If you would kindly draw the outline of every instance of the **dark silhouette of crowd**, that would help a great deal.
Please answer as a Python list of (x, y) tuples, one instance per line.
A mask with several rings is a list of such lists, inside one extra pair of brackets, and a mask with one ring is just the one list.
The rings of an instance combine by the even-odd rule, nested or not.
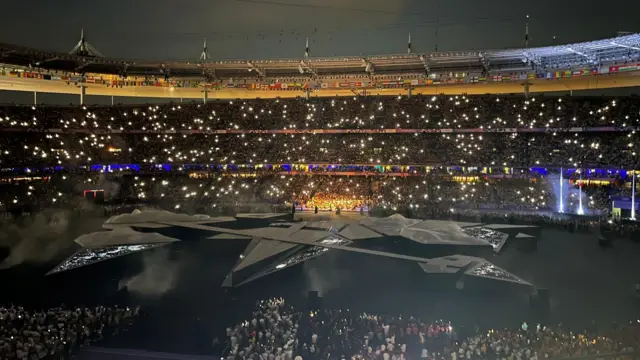
[(283, 299), (271, 299), (259, 303), (251, 318), (235, 326), (227, 328), (227, 348), (225, 355), (227, 360), (242, 359), (306, 360), (313, 359), (440, 359), (537, 359), (578, 357), (592, 355), (615, 355), (633, 354), (638, 348), (640, 337), (640, 324), (636, 321), (602, 329), (594, 328), (575, 332), (563, 327), (523, 323), (514, 329), (480, 329), (474, 326), (457, 328), (455, 324), (444, 320), (428, 322), (412, 316), (395, 316), (359, 313), (345, 309), (340, 310), (314, 309), (307, 311), (298, 311), (286, 305)]
[(9, 306), (0, 306), (0, 358), (4, 360), (33, 360), (44, 359), (49, 360), (68, 359), (74, 350), (110, 335), (114, 335), (126, 328), (134, 317), (138, 315), (139, 308), (129, 308), (107, 307), (101, 306), (68, 308), (63, 306), (44, 310), (34, 311), (13, 305)]

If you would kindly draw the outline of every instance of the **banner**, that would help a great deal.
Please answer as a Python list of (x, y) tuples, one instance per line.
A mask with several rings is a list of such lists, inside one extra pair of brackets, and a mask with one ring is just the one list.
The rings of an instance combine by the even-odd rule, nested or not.
[(608, 66), (608, 72), (611, 73), (627, 72), (632, 71), (640, 71), (640, 64), (626, 64), (622, 65)]

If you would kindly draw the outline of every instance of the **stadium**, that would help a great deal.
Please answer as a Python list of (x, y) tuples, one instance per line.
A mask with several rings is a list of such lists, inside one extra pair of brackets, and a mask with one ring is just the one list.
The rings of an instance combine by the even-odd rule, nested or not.
[(408, 34), (404, 54), (316, 57), (309, 37), (300, 38), (300, 58), (251, 60), (214, 60), (206, 41), (193, 61), (106, 58), (83, 32), (69, 54), (0, 42), (0, 95), (23, 102), (0, 105), (0, 277), (4, 286), (0, 300), (0, 359), (260, 359), (264, 360), (341, 359), (539, 359), (636, 358), (639, 337), (638, 212), (640, 101), (632, 93), (640, 83), (640, 34), (632, 33), (588, 41), (530, 47), (527, 16), (523, 48), (419, 52)]
[(311, 58), (308, 37), (302, 57), (295, 59), (226, 61), (211, 61), (205, 38), (200, 60), (194, 61), (143, 61), (106, 58), (85, 39), (84, 30), (78, 43), (69, 54), (45, 52), (7, 44), (0, 44), (0, 54), (3, 60), (1, 90), (77, 94), (82, 105), (86, 96), (139, 97), (177, 99), (235, 99), (394, 95), (399, 96), (453, 94), (499, 94), (591, 90), (638, 86), (637, 74), (640, 70), (640, 37), (637, 33), (609, 39), (547, 47), (495, 50), (413, 53), (409, 35), (406, 54), (358, 57)]

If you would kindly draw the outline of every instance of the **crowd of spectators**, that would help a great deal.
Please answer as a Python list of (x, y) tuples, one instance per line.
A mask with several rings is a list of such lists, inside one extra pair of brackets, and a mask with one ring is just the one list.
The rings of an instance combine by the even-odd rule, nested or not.
[(272, 299), (260, 303), (250, 319), (227, 329), (228, 350), (225, 355), (227, 360), (260, 358), (280, 360), (337, 359), (431, 359), (435, 360), (478, 359), (541, 359), (574, 357), (596, 355), (632, 353), (638, 349), (640, 337), (640, 324), (636, 321), (606, 329), (592, 329), (574, 332), (559, 326), (552, 327), (523, 323), (514, 329), (480, 329), (472, 327), (458, 327), (447, 321), (425, 322), (416, 317), (375, 315), (345, 310), (325, 310), (297, 311), (286, 305), (283, 299)]
[(34, 360), (45, 359), (49, 360), (68, 359), (75, 349), (101, 339), (103, 336), (116, 334), (130, 324), (133, 318), (138, 315), (139, 308), (124, 308), (99, 306), (95, 307), (72, 308), (60, 307), (37, 311), (32, 311), (16, 306), (0, 306), (0, 359), (7, 360)]
[(2, 128), (23, 128), (38, 129), (63, 128), (69, 130), (98, 130), (145, 131), (151, 133), (186, 130), (214, 131), (219, 130), (285, 130), (342, 129), (446, 129), (481, 128), (498, 130), (505, 128), (536, 128), (541, 127), (560, 128), (606, 126), (637, 126), (640, 107), (635, 97), (614, 98), (608, 97), (557, 97), (549, 96), (527, 99), (521, 96), (497, 96), (493, 95), (473, 96), (419, 96), (410, 97), (375, 97), (292, 99), (268, 99), (225, 101), (213, 101), (206, 104), (195, 103), (183, 104), (104, 106), (70, 106), (6, 106), (2, 108)]
[[(323, 211), (369, 211), (377, 207), (390, 210), (409, 208), (416, 211), (423, 209), (448, 211), (452, 209), (489, 211), (493, 210), (526, 212), (537, 211), (557, 211), (558, 197), (556, 180), (542, 177), (507, 179), (484, 179), (479, 177), (466, 181), (455, 180), (455, 176), (424, 175), (418, 176), (356, 176), (307, 174), (295, 175), (270, 172), (248, 174), (206, 173), (192, 173), (176, 171), (156, 174), (142, 173), (52, 173), (44, 179), (30, 180), (14, 180), (1, 185), (3, 190), (0, 194), (0, 211), (7, 213), (30, 213), (49, 208), (84, 206), (88, 203), (98, 205), (130, 204), (141, 203), (176, 211), (215, 213), (227, 208), (253, 208), (253, 212), (270, 211), (279, 206), (294, 207), (298, 210)], [(605, 216), (610, 206), (607, 191), (617, 194), (615, 185), (609, 186), (579, 187), (565, 179), (564, 208), (567, 213), (577, 213), (582, 199), (583, 211)]]
[[(561, 201), (565, 212), (606, 214), (610, 207), (609, 195), (629, 194), (630, 177), (620, 172), (590, 173), (589, 168), (630, 169), (638, 165), (636, 128), (640, 125), (640, 103), (634, 98), (590, 98), (466, 96), (418, 96), (256, 100), (164, 105), (88, 107), (0, 106), (0, 166), (2, 172), (1, 213), (30, 213), (46, 207), (77, 206), (83, 197), (94, 197), (111, 204), (141, 202), (176, 211), (222, 212), (232, 210), (271, 211), (280, 206), (295, 207), (299, 210), (335, 210), (370, 211), (376, 208), (444, 212), (454, 209), (470, 210), (557, 211)], [(576, 186), (576, 179), (603, 179), (596, 185)], [(561, 200), (557, 189), (562, 166), (565, 191)], [(533, 168), (546, 170), (534, 175)]]
[[(384, 164), (438, 164), (468, 166), (531, 166), (540, 165), (575, 166), (584, 164), (615, 166), (637, 165), (635, 127), (640, 126), (640, 107), (635, 99), (552, 98), (548, 97), (526, 100), (521, 97), (461, 96), (417, 97), (408, 98), (360, 98), (265, 100), (218, 102), (209, 104), (195, 104), (113, 107), (0, 107), (0, 129), (3, 137), (0, 159), (1, 167), (59, 165), (74, 166), (117, 162), (131, 164), (266, 164), (327, 162), (336, 164), (355, 163)], [(607, 127), (599, 132), (584, 128)], [(404, 133), (385, 133), (390, 130)]]

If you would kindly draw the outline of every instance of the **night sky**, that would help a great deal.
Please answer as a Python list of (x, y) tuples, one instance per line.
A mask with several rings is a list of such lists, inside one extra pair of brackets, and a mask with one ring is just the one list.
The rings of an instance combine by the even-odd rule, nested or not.
[(407, 35), (411, 31), (414, 52), (433, 51), (437, 45), (439, 50), (518, 47), (523, 45), (525, 15), (530, 14), (530, 46), (538, 46), (556, 43), (581, 41), (614, 36), (617, 31), (640, 31), (637, 15), (640, 11), (640, 2), (627, 1), (553, 0), (524, 1), (520, 0), (268, 0), (124, 0), (99, 1), (63, 0), (4, 0), (0, 20), (0, 41), (68, 53), (78, 40), (80, 29), (84, 27), (87, 40), (107, 57), (134, 58), (197, 59), (201, 51), (203, 36), (208, 38), (210, 56), (215, 59), (303, 57), (305, 37), (310, 37), (312, 56), (363, 55), (406, 52)]

